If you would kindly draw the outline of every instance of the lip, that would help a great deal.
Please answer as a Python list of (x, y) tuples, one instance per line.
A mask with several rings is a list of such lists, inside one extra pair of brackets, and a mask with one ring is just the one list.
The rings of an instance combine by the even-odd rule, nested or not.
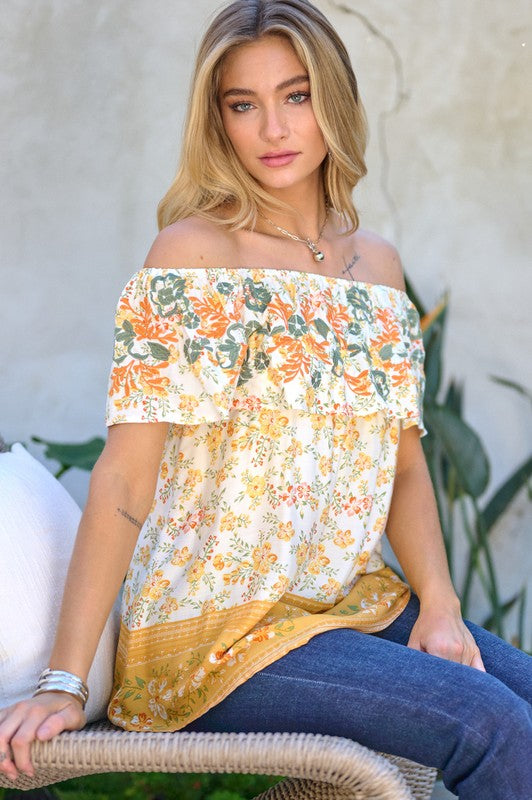
[(279, 151), (277, 152), (270, 152), (259, 157), (261, 162), (268, 167), (274, 167), (283, 166), (291, 163), (299, 154), (297, 151)]

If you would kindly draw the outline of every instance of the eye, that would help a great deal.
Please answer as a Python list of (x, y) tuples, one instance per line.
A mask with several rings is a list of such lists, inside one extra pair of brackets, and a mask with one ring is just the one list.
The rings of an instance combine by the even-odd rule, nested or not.
[(295, 92), (289, 95), (288, 98), (289, 101), (295, 104), (301, 104), (311, 97), (309, 92), (300, 91), (302, 92)]
[(249, 102), (245, 101), (241, 101), (230, 105), (231, 109), (237, 112), (245, 112), (252, 108), (252, 104)]

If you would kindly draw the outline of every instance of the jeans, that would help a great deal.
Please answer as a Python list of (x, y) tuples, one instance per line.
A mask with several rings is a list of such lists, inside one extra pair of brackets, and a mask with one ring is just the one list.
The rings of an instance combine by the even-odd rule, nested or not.
[(463, 800), (529, 800), (532, 796), (532, 658), (474, 624), (466, 621), (480, 649), (487, 673), (406, 647), (420, 604), (413, 596), (405, 610), (387, 629), (372, 635), (349, 629), (335, 629), (315, 635), (307, 644), (297, 647), (248, 679), (217, 705), (185, 727), (184, 731), (255, 732), (312, 732), (347, 737), (375, 750), (396, 754), (441, 770), (446, 787)]

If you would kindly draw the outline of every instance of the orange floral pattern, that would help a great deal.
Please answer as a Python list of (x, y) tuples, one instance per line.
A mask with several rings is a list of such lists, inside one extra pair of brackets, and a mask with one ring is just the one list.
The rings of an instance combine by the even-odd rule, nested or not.
[(400, 428), (422, 424), (423, 350), (417, 312), (405, 293), (394, 288), (287, 270), (241, 268), (141, 269), (126, 286), (117, 308), (114, 363), (109, 384), (107, 423), (170, 421), (154, 502), (141, 532), (124, 586), (121, 630), (109, 717), (113, 723), (132, 730), (177, 730), (202, 714), (255, 672), (324, 629), (343, 626), (378, 631), (398, 615), (408, 600), (408, 588), (384, 565), (379, 550), (391, 499)]

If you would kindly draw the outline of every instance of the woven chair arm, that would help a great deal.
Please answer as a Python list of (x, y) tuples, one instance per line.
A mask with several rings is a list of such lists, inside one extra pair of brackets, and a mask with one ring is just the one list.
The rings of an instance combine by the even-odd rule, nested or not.
[(319, 800), (359, 800), (366, 797), (376, 800), (410, 800), (415, 797), (398, 767), (372, 751), (348, 739), (316, 734), (264, 733), (135, 733), (118, 730), (105, 721), (88, 726), (81, 731), (65, 732), (48, 742), (35, 742), (31, 748), (36, 775), (33, 779), (21, 774), (15, 784), (0, 776), (0, 786), (29, 789), (88, 774), (118, 772), (203, 772), (212, 773), (221, 772), (281, 775), (297, 781), (284, 780), (259, 797), (263, 800)]

